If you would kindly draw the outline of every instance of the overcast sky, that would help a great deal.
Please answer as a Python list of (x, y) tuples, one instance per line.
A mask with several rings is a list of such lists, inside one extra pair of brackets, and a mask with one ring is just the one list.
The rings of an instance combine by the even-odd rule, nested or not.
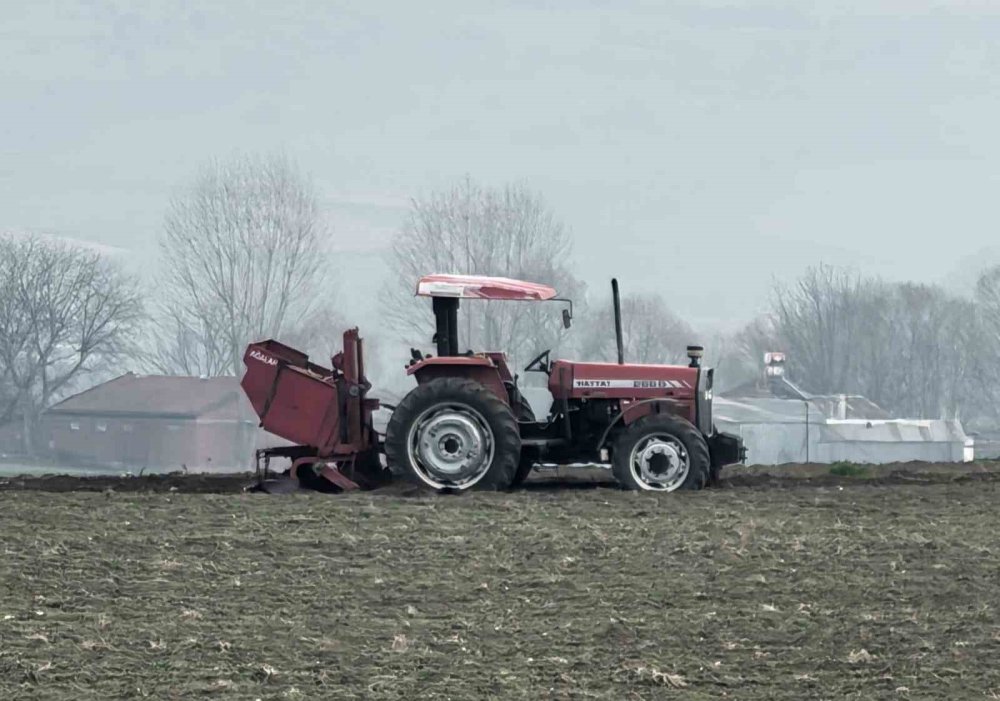
[(658, 290), (695, 325), (736, 324), (762, 307), (773, 278), (790, 279), (815, 262), (849, 264), (894, 278), (933, 281), (954, 278), (961, 267), (996, 255), (1000, 195), (1000, 2), (906, 0), (749, 2), (344, 2), (32, 2), (0, 2), (0, 226), (59, 234), (128, 249), (140, 258), (158, 237), (166, 202), (210, 158), (245, 151), (284, 151), (315, 178), (335, 228), (345, 289), (361, 303), (381, 280), (380, 252), (404, 216), (407, 202), (468, 174), (490, 185), (519, 181), (541, 192), (573, 233), (578, 269), (592, 287), (618, 274), (625, 290)]

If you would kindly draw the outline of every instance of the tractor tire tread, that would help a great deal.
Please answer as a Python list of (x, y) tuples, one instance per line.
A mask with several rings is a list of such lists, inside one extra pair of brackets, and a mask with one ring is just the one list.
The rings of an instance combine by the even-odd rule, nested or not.
[(471, 487), (479, 491), (508, 489), (514, 479), (521, 451), (520, 436), (516, 420), (509, 406), (487, 387), (471, 379), (446, 377), (434, 379), (418, 385), (407, 394), (392, 413), (386, 432), (385, 449), (388, 465), (394, 477), (427, 488), (433, 488), (422, 480), (408, 464), (409, 458), (407, 440), (411, 424), (426, 408), (443, 401), (458, 400), (467, 403), (481, 413), (492, 429), (494, 440), (494, 458), (486, 474)]
[(612, 472), (617, 483), (626, 490), (639, 490), (643, 489), (632, 474), (629, 463), (632, 448), (639, 440), (653, 432), (669, 433), (681, 441), (687, 450), (689, 458), (689, 473), (678, 490), (700, 490), (708, 484), (711, 471), (711, 462), (708, 444), (698, 428), (684, 418), (669, 414), (653, 414), (637, 420), (618, 435), (613, 444), (612, 451)]
[(510, 486), (515, 488), (522, 485), (530, 474), (534, 467), (535, 463), (534, 459), (526, 456), (522, 456), (519, 461)]
[[(534, 466), (535, 461), (532, 457), (522, 454), (515, 472), (511, 485), (512, 488), (520, 487), (530, 474)], [(530, 404), (523, 394), (518, 394), (518, 398), (516, 402), (516, 408), (517, 418), (519, 422), (529, 422), (534, 423), (536, 419)]]

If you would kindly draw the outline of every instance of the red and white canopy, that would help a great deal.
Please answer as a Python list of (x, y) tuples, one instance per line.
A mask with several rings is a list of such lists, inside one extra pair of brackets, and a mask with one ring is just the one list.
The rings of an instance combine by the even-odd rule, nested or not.
[(416, 296), (447, 297), (467, 299), (526, 301), (543, 301), (553, 299), (557, 293), (555, 289), (543, 285), (506, 278), (468, 275), (433, 274), (422, 277), (418, 282)]

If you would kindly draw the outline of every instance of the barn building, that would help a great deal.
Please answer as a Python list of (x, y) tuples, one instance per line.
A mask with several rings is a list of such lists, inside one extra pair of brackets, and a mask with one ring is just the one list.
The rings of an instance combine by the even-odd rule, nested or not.
[(242, 471), (251, 468), (253, 448), (281, 444), (280, 439), (257, 429), (257, 418), (234, 377), (205, 378), (168, 376), (146, 376), (129, 373), (63, 400), (44, 413), (39, 430), (39, 442), (47, 446), (49, 455), (60, 464), (115, 467), (132, 470)]

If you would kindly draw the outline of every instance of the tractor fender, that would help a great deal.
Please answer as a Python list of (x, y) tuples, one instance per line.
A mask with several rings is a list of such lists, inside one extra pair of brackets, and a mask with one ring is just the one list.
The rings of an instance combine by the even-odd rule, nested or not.
[(651, 414), (666, 413), (682, 416), (677, 410), (678, 407), (684, 407), (683, 403), (673, 399), (661, 397), (637, 401), (628, 403), (614, 418), (604, 430), (596, 446), (597, 453), (605, 446), (612, 431), (619, 425), (627, 426), (639, 419)]
[(502, 379), (500, 371), (491, 358), (478, 356), (447, 356), (428, 358), (415, 363), (407, 368), (407, 374), (413, 376), (420, 385), (435, 379), (447, 377), (469, 379), (481, 384), (494, 393), (500, 400), (509, 405), (510, 401), (506, 387)]

